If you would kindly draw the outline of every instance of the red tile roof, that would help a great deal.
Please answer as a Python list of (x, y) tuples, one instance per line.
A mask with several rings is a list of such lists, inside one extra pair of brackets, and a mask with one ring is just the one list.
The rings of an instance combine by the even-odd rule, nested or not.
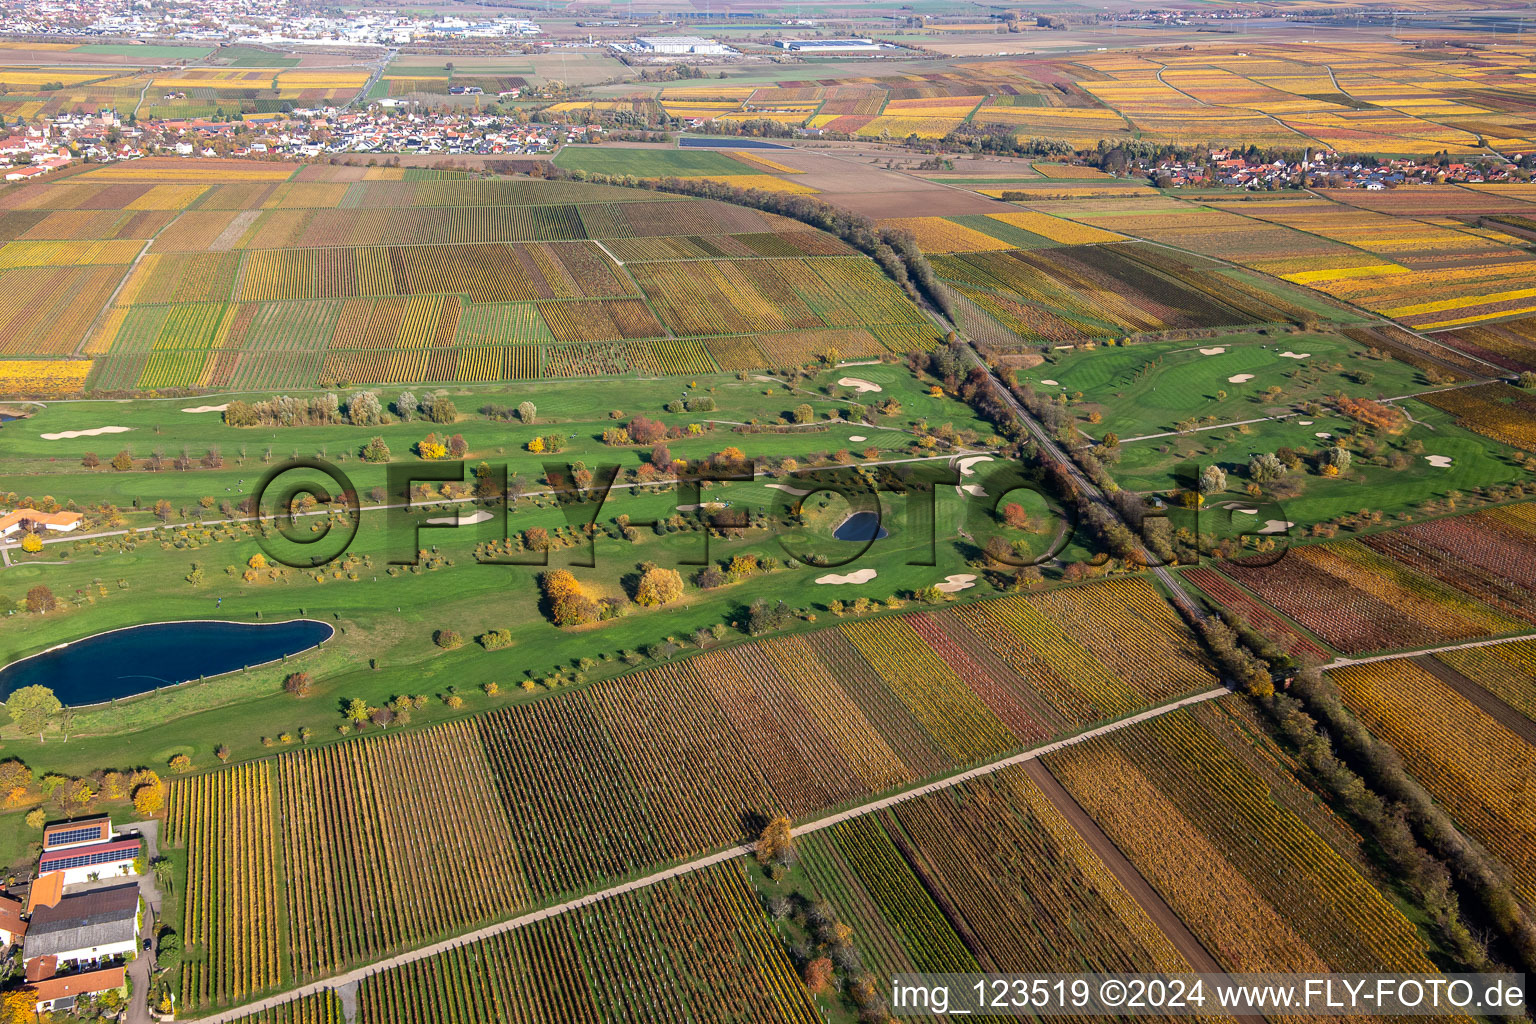
[(27, 912), (31, 915), (38, 907), (52, 907), (57, 905), (62, 897), (63, 883), (63, 872), (49, 872), (34, 879), (30, 888)]
[(103, 970), (58, 976), (35, 983), (31, 988), (31, 995), (39, 1002), (56, 1000), (66, 996), (95, 993), (123, 987), (125, 983), (125, 968), (118, 967)]
[(18, 938), (25, 934), (26, 926), (22, 920), (23, 904), (18, 900), (7, 895), (0, 895), (0, 930), (8, 933), (12, 936)]

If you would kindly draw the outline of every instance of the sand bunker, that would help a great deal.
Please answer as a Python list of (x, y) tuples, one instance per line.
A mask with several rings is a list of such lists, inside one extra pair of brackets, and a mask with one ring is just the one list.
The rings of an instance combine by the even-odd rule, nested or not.
[(427, 524), (457, 526), (472, 525), (492, 519), (494, 515), (488, 511), (481, 510), (470, 514), (464, 514), (453, 516), (430, 518), (426, 520)]
[(1199, 350), (1202, 355), (1210, 356), (1224, 353), (1227, 349), (1222, 346), (1215, 347), (1201, 348)]
[(945, 582), (934, 585), (936, 590), (946, 593), (955, 593), (975, 586), (976, 574), (954, 574), (946, 577)]
[(1267, 520), (1265, 525), (1257, 532), (1260, 534), (1275, 534), (1285, 532), (1296, 524), (1290, 521), (1274, 520)]
[(814, 583), (835, 585), (848, 584), (861, 584), (873, 579), (878, 575), (875, 569), (860, 569), (844, 575), (832, 574), (825, 575), (815, 579)]
[(1332, 439), (1333, 435), (1328, 432), (1315, 432), (1315, 437), (1322, 439)]
[(957, 493), (961, 492), (976, 497), (988, 497), (987, 493), (981, 485), (977, 484), (964, 484), (957, 486)]
[(217, 405), (207, 405), (184, 408), (181, 410), (186, 413), (224, 412), (228, 407), (228, 403)]
[(880, 392), (884, 389), (879, 385), (863, 379), (852, 377), (842, 377), (836, 383), (840, 386), (852, 388), (859, 393), (872, 392)]
[(769, 483), (764, 486), (770, 489), (779, 490), (795, 496), (804, 496), (812, 493), (811, 490), (798, 488), (787, 485), (775, 483)]
[(1448, 468), (1452, 465), (1453, 461), (1452, 457), (1440, 455), (1425, 455), (1424, 458), (1433, 466), (1437, 468)]
[(861, 435), (850, 435), (849, 442), (863, 442), (868, 440), (867, 436)]
[(1287, 358), (1300, 360), (1310, 357), (1311, 353), (1297, 353), (1289, 351), (1278, 354), (1282, 358)]
[(1059, 382), (1055, 380), (1051, 379), (1043, 379), (1041, 383), (1048, 386), (1059, 386)]
[(1247, 382), (1253, 379), (1255, 375), (1251, 374), (1239, 374), (1228, 377), (1228, 382), (1234, 384), (1239, 384)]
[(973, 466), (982, 462), (993, 461), (993, 457), (989, 456), (973, 456), (959, 460), (958, 465), (959, 470), (962, 477), (969, 476), (974, 474)]
[(1312, 420), (1298, 420), (1298, 425), (1306, 426), (1309, 425), (1313, 425), (1314, 421)]
[(53, 433), (44, 433), (39, 436), (44, 440), (59, 440), (129, 432), (130, 428), (116, 425), (83, 430), (65, 431)]

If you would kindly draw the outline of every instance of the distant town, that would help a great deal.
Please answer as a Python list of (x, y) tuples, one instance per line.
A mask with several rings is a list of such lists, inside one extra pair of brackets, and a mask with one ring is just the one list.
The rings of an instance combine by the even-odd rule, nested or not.
[[(150, 155), (306, 159), (334, 156), (546, 156), (569, 144), (596, 144), (613, 135), (612, 126), (557, 117), (546, 120), (521, 108), (502, 112), (414, 104), (386, 99), (359, 109), (327, 107), (233, 120), (124, 118), (115, 112), (69, 114), (27, 122), (19, 119), (0, 140), (0, 168), (8, 182), (35, 179), (79, 161), (106, 162)], [(1528, 180), (1535, 155), (1515, 153), (1510, 161), (1492, 157), (1361, 159), (1332, 152), (1308, 152), (1301, 160), (1272, 159), (1216, 148), (1180, 159), (1136, 158), (1127, 161), (1121, 175), (1143, 177), (1160, 188), (1228, 188), (1249, 190), (1300, 187), (1383, 189), (1429, 183), (1490, 183)], [(714, 123), (695, 118), (685, 123), (688, 129), (712, 130)], [(809, 138), (826, 137), (817, 129), (803, 129), (793, 134)]]

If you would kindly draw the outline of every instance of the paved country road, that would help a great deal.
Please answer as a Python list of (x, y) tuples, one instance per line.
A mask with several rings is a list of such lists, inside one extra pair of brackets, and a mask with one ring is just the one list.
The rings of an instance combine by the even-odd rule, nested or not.
[[(752, 852), (750, 846), (740, 845), (707, 855), (580, 897), (501, 922), (224, 1011), (196, 1019), (206, 1024), (231, 1024), (241, 1018), (301, 997), (351, 986), (371, 976), (444, 953), (452, 949), (534, 924), (590, 905), (712, 867)], [(1226, 687), (1217, 687), (972, 769), (797, 826), (794, 833), (802, 836), (1011, 767), (1029, 762), (1059, 749), (1149, 720), (1181, 708), (1231, 693)]]

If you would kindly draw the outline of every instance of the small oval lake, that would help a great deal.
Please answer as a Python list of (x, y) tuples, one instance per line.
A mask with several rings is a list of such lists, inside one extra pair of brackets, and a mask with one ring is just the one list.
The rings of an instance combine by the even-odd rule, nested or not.
[(881, 518), (879, 514), (869, 511), (859, 511), (851, 514), (833, 531), (833, 535), (837, 540), (860, 542), (882, 539), (890, 535), (881, 524)]
[(0, 670), (0, 699), (21, 687), (37, 684), (49, 687), (67, 707), (99, 703), (281, 659), (321, 644), (334, 634), (333, 626), (315, 619), (300, 619), (277, 623), (243, 623), (209, 620), (156, 623), (110, 631), (69, 643), (16, 662)]

